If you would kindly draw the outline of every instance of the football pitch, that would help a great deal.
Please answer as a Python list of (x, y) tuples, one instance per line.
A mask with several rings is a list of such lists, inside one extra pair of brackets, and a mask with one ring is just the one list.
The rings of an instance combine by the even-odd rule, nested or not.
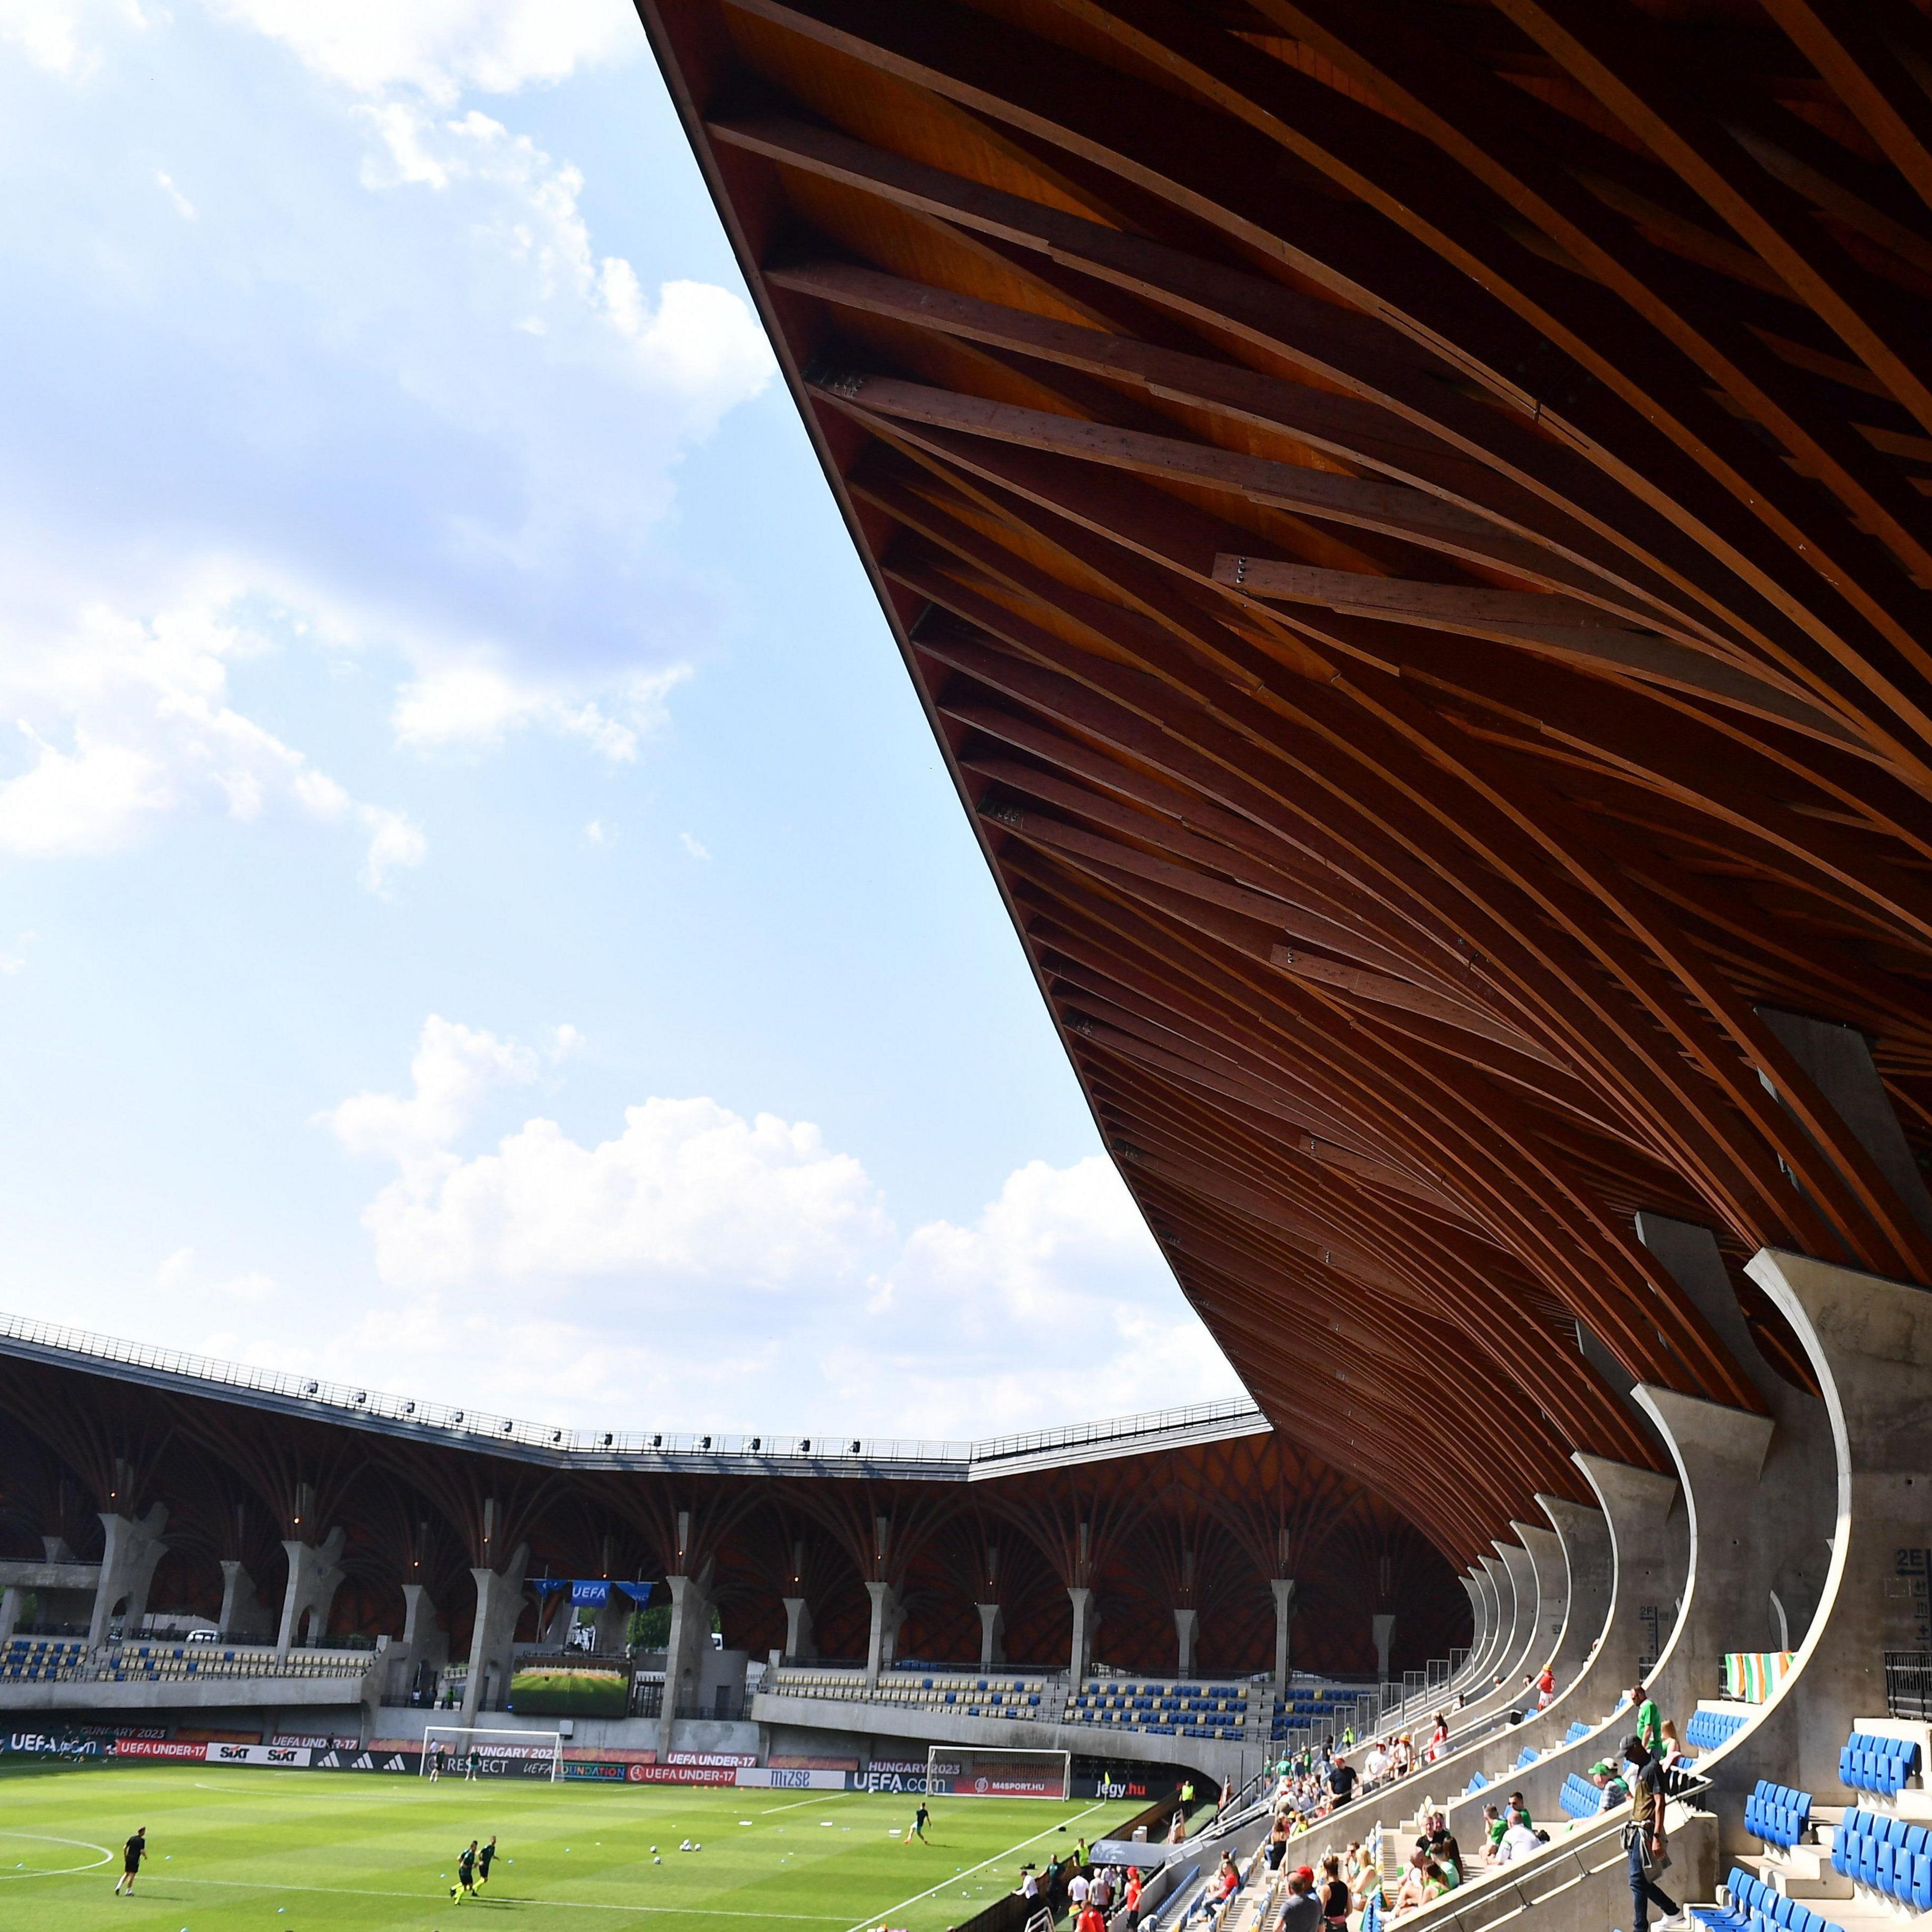
[[(0, 1774), (0, 1924), (41, 1932), (92, 1932), (110, 1924), (145, 1932), (438, 1932), (472, 1922), (601, 1932), (689, 1927), (692, 1932), (846, 1932), (885, 1925), (915, 1932), (946, 1932), (1016, 1885), (1021, 1865), (1100, 1836), (1143, 1808), (1141, 1802), (934, 1798), (927, 1845), (904, 1841), (917, 1798), (760, 1790), (421, 1779), (306, 1772), (170, 1766), (10, 1768)], [(452, 1902), (458, 1850), (496, 1834), (500, 1860), (479, 1898)], [(145, 1825), (151, 1853), (132, 1898), (112, 1896), (125, 1839)]]

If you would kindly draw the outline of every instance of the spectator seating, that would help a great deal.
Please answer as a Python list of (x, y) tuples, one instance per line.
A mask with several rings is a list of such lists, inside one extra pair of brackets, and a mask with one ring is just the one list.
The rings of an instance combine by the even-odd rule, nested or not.
[(1789, 1848), (1799, 1843), (1808, 1827), (1812, 1799), (1809, 1793), (1760, 1780), (1744, 1805), (1745, 1828), (1766, 1844)]
[(1691, 1905), (1690, 1916), (1705, 1932), (1840, 1932), (1840, 1928), (1798, 1900), (1780, 1894), (1773, 1886), (1734, 1866), (1726, 1882), (1726, 1906)]
[(1566, 1731), (1563, 1742), (1565, 1747), (1574, 1744), (1588, 1735), (1592, 1727), (1586, 1722), (1580, 1720), (1571, 1722)]
[(1839, 1757), (1840, 1779), (1847, 1787), (1887, 1796), (1896, 1796), (1920, 1770), (1918, 1746), (1910, 1740), (1865, 1733), (1853, 1730)]
[(1606, 1808), (1610, 1794), (1580, 1774), (1573, 1773), (1566, 1777), (1558, 1796), (1559, 1808), (1571, 1819), (1578, 1820), (1594, 1816)]
[(876, 1686), (868, 1686), (862, 1672), (851, 1669), (782, 1667), (764, 1687), (770, 1694), (788, 1696), (844, 1700), (944, 1711), (971, 1717), (1054, 1721), (1060, 1716), (1057, 1695), (1048, 1703), (1048, 1682), (1012, 1676), (896, 1671), (882, 1676)]
[(376, 1654), (373, 1650), (295, 1649), (281, 1658), (270, 1647), (124, 1642), (92, 1654), (85, 1640), (14, 1636), (0, 1646), (0, 1684), (58, 1682), (152, 1682), (219, 1678), (361, 1677), (370, 1670)]
[(1684, 1730), (1684, 1742), (1688, 1748), (1700, 1753), (1716, 1749), (1730, 1740), (1745, 1723), (1748, 1713), (1716, 1710), (1702, 1706), (1691, 1715)]
[(1372, 1892), (1365, 1905), (1360, 1919), (1360, 1932), (1383, 1932), (1384, 1917), (1382, 1901), (1378, 1892)]
[(1898, 1818), (1855, 1809), (1847, 1812), (1834, 1833), (1831, 1861), (1834, 1870), (1857, 1883), (1875, 1888), (1909, 1907), (1921, 1910), (1932, 1910), (1932, 1847), (1928, 1847), (1928, 1828)]
[(1240, 1742), (1245, 1736), (1249, 1688), (1246, 1684), (1088, 1679), (1067, 1698), (1063, 1721), (1070, 1724), (1112, 1725), (1160, 1735)]
[(1537, 1762), (1539, 1754), (1534, 1748), (1526, 1746), (1520, 1754), (1514, 1768), (1519, 1772)]
[(1489, 1780), (1480, 1771), (1478, 1770), (1472, 1774), (1468, 1784), (1465, 1790), (1465, 1796), (1472, 1795), (1475, 1792), (1487, 1787)]
[(1286, 1692), (1274, 1700), (1270, 1736), (1276, 1742), (1284, 1739), (1294, 1732), (1304, 1730), (1318, 1732), (1330, 1726), (1346, 1701), (1352, 1714), (1355, 1692), (1344, 1693), (1325, 1685), (1291, 1684)]
[(69, 1678), (87, 1661), (88, 1646), (85, 1640), (22, 1636), (16, 1636), (0, 1647), (0, 1682), (53, 1682)]

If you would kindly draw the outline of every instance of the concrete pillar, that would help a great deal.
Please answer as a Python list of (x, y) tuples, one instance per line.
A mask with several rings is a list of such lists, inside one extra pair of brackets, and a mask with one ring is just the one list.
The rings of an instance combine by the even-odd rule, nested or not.
[(156, 1502), (139, 1520), (116, 1514), (101, 1513), (105, 1540), (90, 1626), (89, 1643), (95, 1647), (106, 1642), (116, 1606), (124, 1601), (123, 1628), (132, 1631), (146, 1612), (147, 1596), (153, 1574), (167, 1546), (160, 1539), (169, 1516), (166, 1505)]
[(704, 1652), (710, 1646), (712, 1606), (710, 1594), (715, 1564), (709, 1559), (697, 1575), (671, 1575), (664, 1580), (671, 1598), (672, 1615), (666, 1654), (666, 1681), (659, 1724), (657, 1750), (662, 1762), (673, 1747), (673, 1730), (680, 1702), (696, 1703), (702, 1682)]
[(1797, 1647), (1809, 1626), (1823, 1587), (1836, 1512), (1836, 1454), (1825, 1403), (1788, 1382), (1764, 1360), (1740, 1312), (1729, 1273), (1712, 1234), (1707, 1228), (1646, 1213), (1636, 1217), (1639, 1236), (1699, 1309), (1748, 1377), (1776, 1426), (1760, 1480), (1756, 1514), (1744, 1541), (1755, 1605), (1730, 1647), (1747, 1651)]
[(73, 1552), (65, 1538), (59, 1535), (44, 1535), (41, 1539), (46, 1562), (50, 1564), (69, 1562), (75, 1560)]
[(340, 1561), (346, 1537), (338, 1526), (320, 1546), (297, 1540), (284, 1540), (283, 1546), (288, 1558), (288, 1571), (277, 1643), (278, 1656), (283, 1658), (303, 1642), (302, 1621), (305, 1613), (310, 1616), (309, 1642), (320, 1642), (326, 1631), (330, 1610), (344, 1574)]
[(890, 1582), (869, 1579), (866, 1586), (872, 1604), (866, 1679), (868, 1688), (875, 1688), (883, 1672), (889, 1672), (892, 1664), (897, 1634), (905, 1618), (895, 1588)]
[(1291, 1624), (1296, 1599), (1297, 1587), (1295, 1580), (1277, 1577), (1270, 1580), (1275, 1606), (1275, 1684), (1278, 1694), (1286, 1693), (1291, 1676)]
[(1553, 1530), (1539, 1524), (1513, 1520), (1510, 1526), (1528, 1554), (1534, 1573), (1536, 1607), (1530, 1642), (1521, 1660), (1518, 1677), (1525, 1672), (1538, 1673), (1556, 1657), (1568, 1610), (1568, 1577), (1561, 1540)]
[(998, 1603), (980, 1602), (975, 1604), (982, 1630), (980, 1665), (983, 1670), (1006, 1662), (1004, 1639), (1004, 1606)]
[(783, 1598), (787, 1618), (787, 1634), (784, 1654), (788, 1661), (807, 1662), (814, 1660), (816, 1655), (812, 1613), (806, 1598), (796, 1596)]
[(1383, 1684), (1390, 1682), (1389, 1656), (1396, 1618), (1392, 1613), (1375, 1613), (1371, 1618), (1372, 1638), (1378, 1659), (1378, 1682)]
[(1474, 1622), (1470, 1650), (1460, 1688), (1466, 1689), (1484, 1681), (1481, 1674), (1489, 1647), (1493, 1623), (1492, 1606), (1486, 1586), (1487, 1580), (1477, 1567), (1464, 1572), (1462, 1581), (1471, 1599)]
[(1194, 1659), (1198, 1612), (1192, 1607), (1176, 1607), (1173, 1612), (1177, 1643), (1177, 1676), (1184, 1678), (1192, 1676), (1195, 1667)]
[(236, 1559), (222, 1559), (220, 1564), (224, 1587), (218, 1623), (220, 1636), (232, 1641), (263, 1641), (275, 1636), (278, 1621), (275, 1614), (261, 1602), (256, 1581), (244, 1564)]
[(448, 1634), (438, 1627), (436, 1620), (436, 1607), (424, 1585), (411, 1582), (401, 1586), (406, 1605), (405, 1628), (399, 1646), (395, 1647), (388, 1672), (389, 1695), (395, 1698), (407, 1698), (422, 1667), (427, 1664), (440, 1673), (448, 1660)]
[(1664, 1652), (1646, 1687), (1661, 1710), (1677, 1714), (1680, 1726), (1700, 1698), (1717, 1696), (1721, 1687), (1722, 1654), (1727, 1650), (1757, 1648), (1753, 1640), (1762, 1628), (1762, 1608), (1755, 1601), (1750, 1540), (1757, 1527), (1758, 1486), (1775, 1425), (1768, 1418), (1645, 1384), (1635, 1392), (1667, 1442), (1676, 1463), (1686, 1504), (1690, 1552), (1682, 1610)]
[(1599, 1648), (1611, 1602), (1612, 1561), (1609, 1523), (1600, 1510), (1540, 1493), (1534, 1498), (1552, 1525), (1562, 1546), (1566, 1582), (1565, 1614), (1550, 1664), (1561, 1695), (1575, 1682)]
[(1072, 1610), (1072, 1630), (1070, 1666), (1070, 1673), (1076, 1683), (1086, 1677), (1090, 1669), (1094, 1638), (1098, 1622), (1093, 1588), (1087, 1586), (1070, 1586), (1068, 1592)]
[(636, 1606), (630, 1595), (614, 1587), (605, 1604), (598, 1609), (596, 1616), (596, 1654), (600, 1656), (622, 1656), (628, 1648), (630, 1621)]
[(1676, 1481), (1654, 1472), (1578, 1452), (1573, 1458), (1595, 1490), (1611, 1530), (1613, 1561), (1612, 1600), (1591, 1682), (1606, 1709), (1617, 1694), (1654, 1670), (1676, 1624), (1689, 1562), (1688, 1521)]
[(0, 1643), (11, 1636), (17, 1628), (22, 1612), (26, 1593), (22, 1587), (10, 1586), (0, 1591)]
[[(1757, 1748), (1768, 1733), (1785, 1767), (1777, 1780), (1837, 1796), (1837, 1754), (1856, 1718), (1884, 1715), (1883, 1652), (1928, 1648), (1926, 1600), (1910, 1592), (1932, 1538), (1932, 1298), (1925, 1290), (1791, 1253), (1762, 1250), (1747, 1270), (1790, 1322), (1820, 1383), (1834, 1438), (1837, 1502), (1831, 1559), (1818, 1612), (1785, 1679), (1744, 1744)], [(1724, 1754), (1727, 1790), (1742, 1776), (1759, 1776), (1749, 1750)]]
[(504, 1570), (473, 1566), (471, 1573), (476, 1586), (477, 1599), (461, 1716), (464, 1725), (474, 1724), (479, 1711), (496, 1706), (485, 1700), (500, 1695), (508, 1681), (515, 1630), (525, 1602), (524, 1580), (528, 1546), (519, 1545)]
[(1490, 1638), (1482, 1661), (1482, 1684), (1486, 1688), (1496, 1676), (1513, 1623), (1514, 1609), (1514, 1593), (1508, 1574), (1498, 1557), (1484, 1555), (1478, 1558), (1479, 1570), (1491, 1611), (1492, 1620)]

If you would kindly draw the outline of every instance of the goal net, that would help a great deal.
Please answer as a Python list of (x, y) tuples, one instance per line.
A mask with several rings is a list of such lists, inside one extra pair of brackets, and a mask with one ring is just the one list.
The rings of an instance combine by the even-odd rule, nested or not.
[(472, 1774), (479, 1778), (519, 1776), (558, 1780), (561, 1774), (561, 1732), (484, 1726), (430, 1726), (424, 1730), (420, 1775), (464, 1778)]
[(968, 1797), (1037, 1798), (1066, 1801), (1071, 1795), (1071, 1752), (1065, 1750), (998, 1748), (973, 1748), (935, 1744), (929, 1748), (927, 1768), (927, 1791), (931, 1795)]

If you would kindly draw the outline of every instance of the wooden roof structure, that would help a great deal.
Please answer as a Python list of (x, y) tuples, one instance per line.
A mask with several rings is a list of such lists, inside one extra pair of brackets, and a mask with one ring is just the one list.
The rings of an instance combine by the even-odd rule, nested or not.
[[(1186, 1292), (1278, 1430), (1369, 1485), (1466, 1563), (1546, 1492), (1587, 1499), (1572, 1451), (1658, 1463), (1622, 1390), (1579, 1352), (1579, 1324), (1628, 1378), (1756, 1410), (1750, 1378), (1632, 1230), (1643, 1209), (1709, 1226), (1732, 1264), (1772, 1244), (1932, 1284), (1916, 1173), (1888, 1172), (1804, 1070), (1766, 1012), (1837, 1022), (1865, 1036), (1915, 1161), (1932, 1143), (1932, 26), (1917, 0), (644, 0), (639, 9), (816, 446), (1104, 1136)], [(1775, 1316), (1739, 1275), (1742, 1309), (1766, 1352), (1802, 1376)]]

